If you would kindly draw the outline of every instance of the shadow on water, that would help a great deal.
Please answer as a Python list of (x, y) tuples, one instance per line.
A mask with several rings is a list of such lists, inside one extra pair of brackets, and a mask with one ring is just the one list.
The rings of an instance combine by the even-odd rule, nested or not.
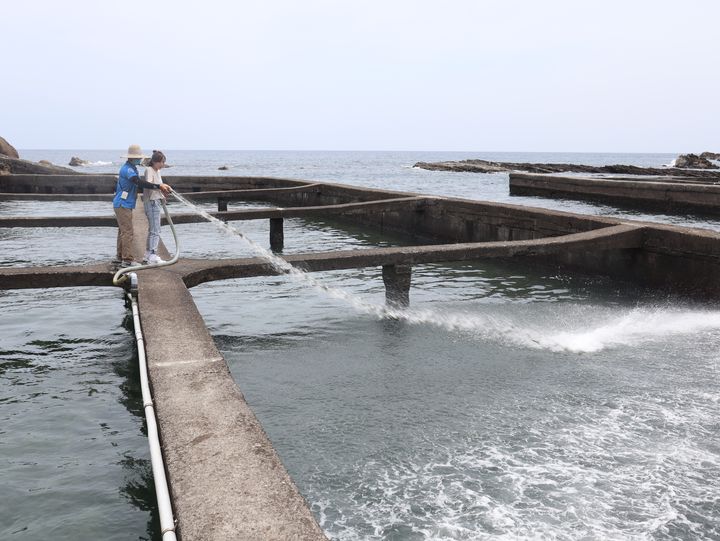
[[(126, 483), (120, 487), (120, 492), (133, 506), (150, 515), (147, 525), (147, 537), (139, 537), (144, 541), (158, 541), (162, 539), (153, 474), (150, 460), (145, 458), (136, 458), (127, 452), (119, 463), (126, 472)], [(147, 438), (147, 425), (145, 421), (140, 380), (139, 363), (132, 316), (127, 312), (122, 323), (123, 328), (127, 330), (132, 338), (132, 355), (130, 359), (120, 359), (113, 363), (113, 371), (122, 379), (120, 403), (133, 415), (142, 419), (142, 434)]]

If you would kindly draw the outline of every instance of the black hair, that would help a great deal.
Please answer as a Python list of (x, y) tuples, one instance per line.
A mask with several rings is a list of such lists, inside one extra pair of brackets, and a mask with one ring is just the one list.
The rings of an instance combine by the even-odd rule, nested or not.
[(152, 155), (149, 162), (149, 166), (152, 166), (152, 164), (157, 163), (161, 163), (166, 161), (166, 157), (162, 151), (157, 150), (153, 150)]

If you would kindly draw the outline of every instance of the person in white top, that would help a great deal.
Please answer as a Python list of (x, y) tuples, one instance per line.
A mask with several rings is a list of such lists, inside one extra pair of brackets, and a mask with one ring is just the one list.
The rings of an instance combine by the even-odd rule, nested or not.
[[(144, 255), (143, 264), (155, 264), (163, 262), (157, 253), (160, 238), (161, 216), (161, 201), (165, 198), (161, 190), (148, 190), (143, 192), (142, 197), (145, 211), (148, 221), (148, 232), (145, 256)], [(145, 180), (153, 184), (169, 186), (162, 181), (160, 170), (165, 167), (166, 157), (161, 151), (154, 150), (145, 171)]]

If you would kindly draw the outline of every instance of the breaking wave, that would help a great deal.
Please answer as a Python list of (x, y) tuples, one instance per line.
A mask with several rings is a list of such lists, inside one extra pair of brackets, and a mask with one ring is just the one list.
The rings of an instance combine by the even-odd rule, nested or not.
[(115, 162), (109, 161), (105, 161), (99, 160), (97, 161), (83, 161), (83, 162), (76, 165), (71, 165), (74, 167), (85, 167), (102, 166), (106, 166), (111, 165)]

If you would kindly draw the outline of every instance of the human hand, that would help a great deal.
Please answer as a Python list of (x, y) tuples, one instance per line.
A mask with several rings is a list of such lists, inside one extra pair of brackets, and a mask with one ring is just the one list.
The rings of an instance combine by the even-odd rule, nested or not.
[(171, 186), (168, 184), (161, 184), (160, 187), (161, 192), (166, 195), (173, 191), (172, 190)]

